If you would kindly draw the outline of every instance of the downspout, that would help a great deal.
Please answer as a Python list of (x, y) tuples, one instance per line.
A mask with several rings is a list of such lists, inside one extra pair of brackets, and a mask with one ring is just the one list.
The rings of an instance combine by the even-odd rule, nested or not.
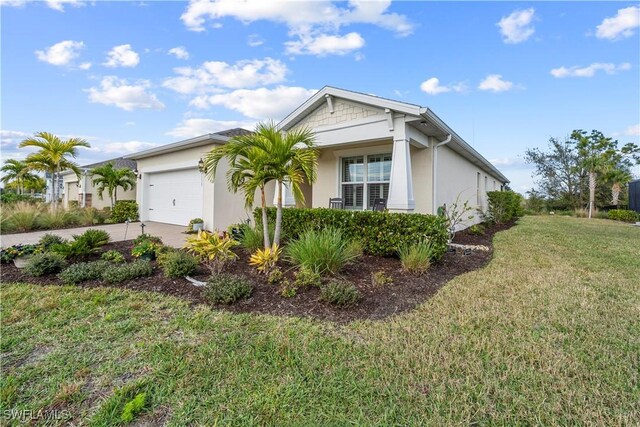
[(439, 147), (449, 143), (452, 139), (452, 135), (448, 134), (444, 141), (442, 141), (437, 144), (433, 146), (432, 167), (432, 210), (434, 215), (437, 215), (438, 211), (437, 200), (437, 157), (438, 149)]
[(87, 176), (88, 170), (86, 169), (84, 170), (83, 179), (83, 194), (82, 207), (85, 208), (86, 206), (86, 200), (87, 180)]

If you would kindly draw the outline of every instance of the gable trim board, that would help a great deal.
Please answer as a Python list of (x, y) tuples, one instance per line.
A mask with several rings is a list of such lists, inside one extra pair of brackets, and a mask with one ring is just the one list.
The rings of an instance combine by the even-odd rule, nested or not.
[[(498, 182), (501, 186), (510, 181), (489, 162), (468, 144), (429, 109), (412, 104), (326, 86), (319, 91), (276, 125), (284, 132), (295, 128), (309, 126), (314, 131), (320, 152), (318, 167), (318, 180), (312, 185), (305, 185), (306, 207), (327, 207), (328, 198), (342, 196), (342, 158), (352, 155), (369, 156), (383, 152), (392, 154), (390, 159), (378, 160), (386, 163), (384, 179), (388, 186), (387, 206), (391, 211), (436, 213), (439, 206), (445, 203), (449, 206), (455, 199), (454, 195), (462, 194), (461, 204), (466, 200), (476, 205), (476, 192), (482, 193), (482, 205), (488, 188), (476, 188), (476, 174), (486, 177), (481, 182)], [(252, 217), (250, 209), (245, 209), (242, 195), (228, 192), (225, 175), (229, 165), (222, 161), (215, 182), (209, 182), (201, 173), (201, 194), (194, 189), (198, 163), (204, 154), (217, 145), (226, 143), (230, 138), (223, 134), (208, 134), (143, 151), (126, 157), (137, 160), (140, 177), (138, 196), (142, 221), (159, 218), (153, 211), (149, 211), (150, 205), (156, 203), (154, 195), (150, 201), (147, 185), (160, 177), (174, 177), (175, 182), (164, 184), (168, 189), (162, 202), (169, 211), (174, 198), (168, 193), (179, 191), (181, 185), (191, 185), (184, 196), (192, 201), (183, 203), (195, 205), (180, 214), (167, 214), (170, 221), (185, 222), (200, 215), (205, 221), (205, 227), (222, 229)], [(366, 207), (364, 192), (371, 191), (371, 197), (382, 192), (381, 188), (368, 188), (368, 181), (375, 187), (377, 181), (364, 178), (363, 183), (356, 185), (363, 201), (353, 206)], [(291, 191), (285, 185), (283, 197), (286, 206), (294, 206)], [(267, 188), (267, 200), (276, 202), (275, 183), (270, 183)], [(170, 172), (179, 170), (192, 170), (184, 173)], [(374, 161), (371, 167), (383, 167)], [(367, 160), (361, 168), (369, 168)], [(363, 170), (357, 173), (370, 173)]]

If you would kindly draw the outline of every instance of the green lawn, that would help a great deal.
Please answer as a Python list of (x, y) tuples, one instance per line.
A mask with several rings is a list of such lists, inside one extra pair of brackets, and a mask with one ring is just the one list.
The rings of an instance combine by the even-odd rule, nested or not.
[(554, 217), (524, 217), (518, 226), (495, 236), (495, 259), (484, 269), (458, 277), (413, 312), (382, 322), (361, 322), (343, 326), (312, 320), (254, 315), (226, 314), (203, 306), (191, 308), (182, 301), (155, 294), (22, 285), (2, 285), (2, 373), (1, 388), (2, 424), (19, 425), (25, 421), (8, 420), (6, 410), (57, 410), (78, 424), (106, 426), (119, 424), (123, 406), (138, 393), (146, 392), (146, 406), (136, 420), (141, 425), (319, 425), (323, 426), (366, 425), (638, 425), (640, 413), (640, 228), (609, 221)]

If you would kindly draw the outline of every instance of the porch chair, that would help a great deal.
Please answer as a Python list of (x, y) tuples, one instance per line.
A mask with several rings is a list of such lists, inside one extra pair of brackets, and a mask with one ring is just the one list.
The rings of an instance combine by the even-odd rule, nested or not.
[(342, 198), (330, 198), (329, 203), (329, 208), (334, 209), (343, 209), (344, 207), (344, 203)]
[(375, 198), (373, 202), (372, 210), (375, 211), (379, 212), (383, 212), (386, 210), (387, 200), (383, 198)]

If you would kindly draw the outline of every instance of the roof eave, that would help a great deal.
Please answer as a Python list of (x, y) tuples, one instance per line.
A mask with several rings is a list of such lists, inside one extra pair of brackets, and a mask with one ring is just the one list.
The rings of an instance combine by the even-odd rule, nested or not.
[(208, 143), (226, 143), (230, 138), (215, 134), (208, 133), (204, 135), (180, 141), (170, 144), (164, 145), (128, 155), (122, 158), (136, 160), (174, 152), (189, 148), (205, 145)]

